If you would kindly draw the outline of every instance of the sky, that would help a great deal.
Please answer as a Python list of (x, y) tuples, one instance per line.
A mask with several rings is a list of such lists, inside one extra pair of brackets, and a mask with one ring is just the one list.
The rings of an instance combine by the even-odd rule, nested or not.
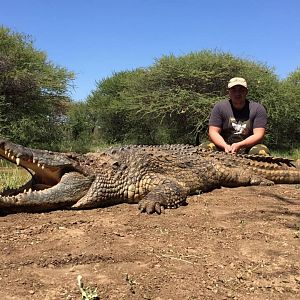
[(300, 67), (300, 0), (294, 0), (139, 0), (4, 0), (0, 0), (0, 24), (16, 32), (30, 35), (36, 49), (47, 53), (48, 59), (53, 63), (76, 73), (75, 87), (69, 92), (73, 100), (84, 101), (97, 86), (97, 82), (111, 76), (116, 72), (151, 66), (164, 55), (182, 56), (192, 52), (207, 50), (213, 50), (230, 53), (237, 57), (262, 63), (273, 69), (281, 80)]

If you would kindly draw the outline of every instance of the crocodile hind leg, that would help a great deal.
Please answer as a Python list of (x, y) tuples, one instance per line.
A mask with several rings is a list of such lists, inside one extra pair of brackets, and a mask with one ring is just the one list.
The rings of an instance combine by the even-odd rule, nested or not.
[(255, 186), (262, 185), (267, 186), (274, 185), (274, 182), (268, 179), (261, 175), (257, 175), (253, 170), (248, 168), (228, 167), (220, 164), (216, 164), (215, 169), (217, 172), (219, 186), (229, 187), (250, 186)]

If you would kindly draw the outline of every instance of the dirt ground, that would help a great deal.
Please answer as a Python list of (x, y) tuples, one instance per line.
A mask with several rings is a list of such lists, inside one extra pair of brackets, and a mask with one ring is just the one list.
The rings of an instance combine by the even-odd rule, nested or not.
[(0, 299), (81, 299), (81, 293), (77, 285), (77, 276), (82, 275), (84, 285), (96, 290), (100, 299), (153, 299), (157, 300), (188, 299), (300, 299), (300, 187), (295, 185), (277, 185), (272, 187), (243, 187), (234, 189), (224, 188), (202, 195), (190, 197), (186, 206), (171, 210), (162, 215), (147, 215), (138, 213), (137, 205), (124, 204), (107, 208), (82, 211), (59, 211), (35, 214), (22, 213), (0, 216), (0, 244), (1, 253), (0, 270)]

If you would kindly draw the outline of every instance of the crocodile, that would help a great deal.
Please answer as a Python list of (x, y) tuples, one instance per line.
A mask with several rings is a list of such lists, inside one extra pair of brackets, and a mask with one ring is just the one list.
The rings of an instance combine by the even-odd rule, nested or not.
[(296, 167), (291, 159), (278, 157), (250, 155), (236, 155), (205, 150), (198, 146), (184, 145), (138, 146), (131, 145), (93, 153), (58, 152), (28, 148), (5, 139), (0, 139), (0, 157), (28, 170), (31, 174), (31, 179), (21, 187), (3, 190), (0, 196), (0, 211), (11, 212), (28, 211), (33, 212), (62, 209), (85, 209), (108, 206), (123, 203), (137, 204), (141, 212), (160, 214), (166, 208), (176, 208), (187, 203), (187, 196), (198, 194), (222, 187), (234, 187), (254, 185), (291, 184), (300, 183), (300, 169)]

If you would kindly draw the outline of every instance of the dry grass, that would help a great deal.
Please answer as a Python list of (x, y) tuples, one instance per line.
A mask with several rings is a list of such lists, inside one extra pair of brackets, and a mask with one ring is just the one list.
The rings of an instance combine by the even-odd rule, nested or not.
[(6, 161), (0, 160), (0, 191), (2, 191), (7, 188), (15, 188), (22, 185), (27, 182), (30, 178), (31, 177), (29, 173), (25, 170), (19, 167), (18, 167), (14, 164), (10, 163)]

